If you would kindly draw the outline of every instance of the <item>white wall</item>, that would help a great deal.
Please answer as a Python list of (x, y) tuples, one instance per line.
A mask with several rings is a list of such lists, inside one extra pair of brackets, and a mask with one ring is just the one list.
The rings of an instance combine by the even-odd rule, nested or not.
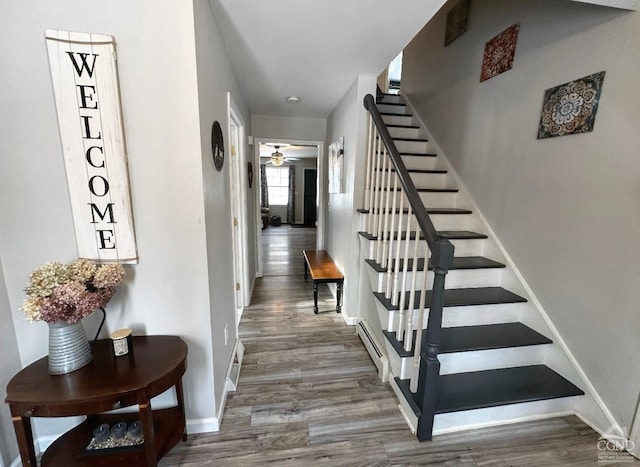
[[(204, 190), (205, 196), (206, 254), (208, 267), (209, 295), (211, 319), (211, 336), (213, 348), (213, 363), (216, 409), (220, 413), (226, 373), (232, 357), (233, 346), (237, 338), (235, 322), (235, 282), (233, 274), (233, 246), (231, 216), (230, 161), (231, 154), (227, 129), (228, 122), (227, 107), (227, 91), (231, 92), (235, 103), (239, 106), (249, 133), (250, 129), (249, 114), (234, 74), (217, 24), (207, 0), (194, 0), (194, 12), (197, 68), (198, 74), (198, 98), (200, 105), (200, 137)], [(217, 119), (223, 130), (225, 145), (225, 161), (221, 172), (216, 171), (212, 158), (211, 143), (211, 125)], [(255, 240), (255, 216), (249, 216), (249, 234)], [(254, 212), (252, 193), (247, 193), (250, 213)], [(248, 264), (252, 280), (255, 274), (255, 264)], [(228, 326), (229, 338), (225, 346), (224, 327)], [(251, 249), (250, 258), (256, 256)], [(247, 174), (243, 167), (242, 175)]]
[(324, 141), (326, 132), (326, 120), (315, 118), (305, 118), (285, 117), (253, 114), (251, 118), (252, 122), (252, 129), (254, 138), (267, 140), (269, 138), (287, 140), (312, 141)]
[[(0, 9), (0, 41), (2, 45), (0, 83), (0, 139), (3, 143), (0, 158), (0, 210), (3, 214), (0, 247), (8, 296), (22, 366), (47, 354), (47, 326), (41, 323), (31, 324), (19, 317), (24, 284), (30, 271), (48, 260), (71, 261), (77, 256), (44, 37), (45, 28), (112, 34), (116, 37), (125, 131), (127, 142), (134, 217), (140, 264), (127, 267), (128, 277), (108, 307), (107, 332), (126, 326), (134, 327), (134, 333), (181, 335), (189, 345), (188, 369), (184, 381), (187, 416), (189, 420), (208, 420), (215, 416), (214, 371), (220, 372), (220, 362), (213, 358), (211, 316), (219, 311), (210, 307), (209, 257), (219, 251), (208, 248), (218, 231), (206, 232), (206, 218), (217, 213), (211, 211), (217, 192), (207, 192), (206, 210), (203, 192), (204, 132), (199, 123), (198, 84), (207, 76), (204, 70), (197, 76), (193, 3), (168, 0), (113, 1), (85, 0), (33, 0), (27, 7), (21, 2), (2, 2)], [(225, 111), (217, 99), (225, 90), (226, 83), (210, 80), (216, 96), (210, 113), (223, 120)], [(61, 428), (56, 419), (38, 419), (38, 436), (57, 434)], [(227, 294), (211, 292), (225, 311), (231, 301)], [(84, 324), (91, 335), (94, 321)], [(202, 12), (202, 4), (196, 3), (197, 11)]]
[[(488, 0), (471, 2), (467, 32), (444, 49), (443, 44), (446, 6), (405, 49), (402, 86), (488, 220), (618, 423), (623, 427), (630, 427), (640, 387), (639, 295), (640, 261), (638, 186), (640, 179), (640, 95), (637, 91), (637, 79), (640, 74), (640, 14), (572, 2)], [(545, 89), (603, 70), (606, 74), (594, 132), (540, 140), (535, 139)], [(479, 78), (485, 42), (517, 21), (521, 25), (513, 69), (481, 84)]]
[(356, 210), (363, 207), (364, 193), (364, 170), (366, 159), (367, 113), (363, 106), (363, 98), (367, 93), (376, 94), (376, 76), (359, 76), (327, 119), (327, 146), (333, 142), (338, 141), (340, 137), (344, 137), (344, 193), (329, 194), (328, 211), (326, 227), (328, 252), (345, 276), (343, 310), (346, 317), (354, 319), (358, 316), (358, 302), (360, 277), (359, 242), (358, 233), (359, 221)]
[[(21, 367), (16, 338), (13, 323), (13, 318), (5, 284), (1, 258), (0, 256), (0, 341), (2, 344), (2, 355), (0, 362), (0, 394), (6, 394), (5, 389), (11, 378)], [(0, 464), (9, 465), (18, 454), (18, 449), (13, 427), (12, 420), (7, 406), (0, 411)]]

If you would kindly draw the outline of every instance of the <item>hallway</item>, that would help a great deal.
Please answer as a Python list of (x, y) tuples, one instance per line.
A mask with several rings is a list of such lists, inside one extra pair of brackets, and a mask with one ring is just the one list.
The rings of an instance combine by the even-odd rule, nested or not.
[(352, 327), (348, 327), (334, 310), (335, 302), (325, 286), (320, 288), (319, 315), (313, 315), (312, 284), (303, 280), (302, 249), (315, 247), (315, 229), (282, 226), (263, 231), (264, 277), (256, 281), (252, 303), (244, 312), (240, 326), (240, 337), (246, 349), (237, 391), (228, 394), (220, 432), (190, 435), (187, 442), (177, 445), (159, 464), (163, 466), (304, 466), (464, 465), (575, 466), (598, 465), (597, 434), (574, 416), (537, 421), (435, 437), (433, 442), (419, 443), (410, 431), (397, 408), (397, 402), (389, 385), (379, 380), (376, 369)]

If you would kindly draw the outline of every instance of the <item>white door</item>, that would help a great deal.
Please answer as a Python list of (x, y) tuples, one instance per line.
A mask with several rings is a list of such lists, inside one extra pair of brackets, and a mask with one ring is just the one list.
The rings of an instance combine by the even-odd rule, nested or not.
[(250, 300), (250, 290), (248, 290), (248, 280), (245, 273), (247, 269), (246, 258), (246, 190), (245, 171), (241, 169), (246, 165), (246, 159), (244, 147), (244, 123), (240, 114), (231, 97), (230, 93), (228, 93), (229, 150), (230, 154), (230, 184), (233, 242), (234, 271), (236, 295), (236, 309), (237, 325), (243, 310)]

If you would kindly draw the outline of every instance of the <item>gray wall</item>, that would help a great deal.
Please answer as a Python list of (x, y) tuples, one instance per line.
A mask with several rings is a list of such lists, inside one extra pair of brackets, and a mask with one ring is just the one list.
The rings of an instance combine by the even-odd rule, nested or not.
[[(223, 394), (226, 372), (232, 358), (233, 345), (237, 337), (235, 311), (235, 287), (233, 273), (233, 246), (230, 202), (230, 161), (231, 153), (227, 131), (228, 120), (227, 111), (227, 91), (231, 92), (232, 98), (242, 114), (249, 135), (251, 127), (249, 113), (235, 77), (217, 24), (208, 2), (204, 0), (194, 0), (194, 9), (199, 110), (200, 114), (200, 154), (202, 166), (202, 178), (204, 185), (204, 217), (206, 229), (206, 255), (208, 267), (208, 283), (211, 331), (211, 340), (213, 347), (213, 365), (216, 408), (219, 414), (221, 408), (219, 404)], [(222, 172), (215, 171), (211, 150), (211, 126), (214, 120), (219, 121), (225, 136), (225, 161)], [(251, 239), (248, 257), (253, 261), (256, 230), (255, 216), (249, 215), (245, 222)], [(245, 193), (248, 201), (247, 209), (249, 214), (255, 212), (253, 193)], [(248, 265), (252, 281), (255, 276), (255, 263), (251, 260)], [(224, 329), (228, 324), (229, 338), (225, 346)], [(247, 170), (243, 167), (240, 174), (245, 175)], [(245, 144), (245, 154), (250, 155)]]
[[(0, 159), (0, 211), (3, 215), (0, 248), (8, 301), (22, 366), (47, 354), (47, 325), (26, 323), (19, 314), (24, 284), (30, 271), (47, 261), (71, 261), (77, 257), (74, 233), (44, 37), (45, 28), (110, 34), (116, 37), (124, 124), (128, 151), (133, 211), (140, 262), (127, 268), (128, 276), (107, 308), (107, 331), (129, 326), (139, 333), (181, 335), (189, 345), (189, 363), (184, 384), (189, 431), (214, 429), (231, 350), (220, 336), (226, 321), (234, 334), (233, 279), (217, 264), (230, 265), (230, 226), (217, 220), (228, 213), (228, 173), (213, 173), (210, 154), (210, 127), (214, 118), (226, 123), (226, 92), (230, 90), (250, 123), (226, 53), (206, 1), (178, 2), (171, 0), (110, 1), (86, 0), (33, 0), (27, 7), (21, 2), (2, 2), (0, 8), (2, 53), (0, 57), (0, 138), (3, 144)], [(64, 420), (38, 419), (36, 436), (54, 436), (66, 428)], [(90, 334), (94, 323), (89, 320), (84, 324)], [(171, 401), (167, 394), (160, 403)]]
[[(405, 50), (402, 87), (515, 262), (613, 416), (622, 427), (630, 427), (640, 387), (639, 295), (640, 271), (640, 211), (637, 199), (640, 176), (640, 93), (636, 90), (640, 71), (640, 14), (573, 2), (488, 0), (471, 2), (467, 32), (447, 47), (443, 47), (445, 15), (451, 2), (433, 19)], [(545, 89), (603, 70), (607, 70), (594, 132), (540, 140), (535, 139)], [(517, 21), (521, 25), (513, 69), (480, 84), (479, 80), (484, 43)]]
[[(20, 361), (15, 333), (13, 325), (13, 318), (5, 284), (1, 258), (0, 256), (0, 341), (2, 344), (2, 356), (0, 359), (0, 394), (3, 401), (6, 394), (6, 387), (9, 381), (16, 372), (21, 368)], [(18, 449), (10, 413), (8, 406), (3, 404), (0, 414), (0, 464), (9, 465), (18, 454)]]
[(345, 276), (343, 311), (345, 316), (354, 320), (358, 315), (358, 303), (360, 280), (359, 240), (358, 236), (359, 222), (356, 210), (363, 207), (364, 191), (364, 171), (366, 156), (367, 115), (362, 103), (366, 93), (375, 93), (376, 77), (360, 76), (353, 84), (331, 114), (327, 120), (327, 147), (333, 142), (338, 141), (340, 137), (344, 137), (344, 164), (343, 181), (344, 193), (336, 193), (328, 194), (328, 211), (326, 227), (327, 237), (327, 250)]

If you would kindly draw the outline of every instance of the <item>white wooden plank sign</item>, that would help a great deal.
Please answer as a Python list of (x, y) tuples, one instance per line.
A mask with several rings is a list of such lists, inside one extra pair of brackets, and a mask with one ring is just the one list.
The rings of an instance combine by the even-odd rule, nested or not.
[(137, 252), (131, 205), (130, 191), (117, 71), (115, 41), (112, 36), (86, 33), (78, 33), (56, 30), (46, 30), (45, 34), (64, 156), (79, 257), (104, 262), (113, 261), (131, 263), (137, 262)]

